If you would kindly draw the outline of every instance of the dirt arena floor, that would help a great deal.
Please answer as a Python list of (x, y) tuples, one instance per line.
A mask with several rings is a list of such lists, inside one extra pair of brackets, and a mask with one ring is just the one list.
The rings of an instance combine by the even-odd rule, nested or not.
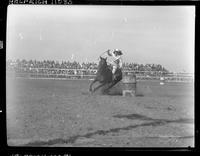
[(123, 97), (119, 95), (105, 95), (89, 94), (88, 89), (91, 81), (83, 80), (59, 80), (13, 79), (7, 78), (6, 102), (7, 116), (7, 142), (9, 146), (18, 146), (77, 147), (187, 147), (189, 146), (194, 147), (194, 88), (193, 84), (181, 83), (167, 83), (161, 86), (158, 82), (148, 81), (150, 82), (141, 81), (137, 83), (137, 97)]

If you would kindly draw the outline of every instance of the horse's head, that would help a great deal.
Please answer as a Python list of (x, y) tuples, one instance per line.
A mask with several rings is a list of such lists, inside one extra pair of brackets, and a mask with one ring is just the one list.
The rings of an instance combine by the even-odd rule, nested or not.
[(107, 58), (104, 58), (100, 57), (99, 66), (100, 67), (108, 66), (107, 65)]

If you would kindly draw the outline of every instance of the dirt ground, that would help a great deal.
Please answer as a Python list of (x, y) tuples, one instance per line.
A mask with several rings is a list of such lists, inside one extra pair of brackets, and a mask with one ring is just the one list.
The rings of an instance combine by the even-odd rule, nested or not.
[(9, 146), (32, 146), (63, 147), (186, 147), (190, 146), (194, 148), (194, 88), (193, 84), (179, 83), (167, 83), (164, 85), (160, 85), (159, 82), (148, 82), (142, 81), (137, 83), (137, 97), (123, 97), (119, 95), (107, 95), (89, 94), (88, 90), (90, 81), (84, 80), (42, 80), (20, 79), (7, 79), (6, 105), (7, 113), (7, 141)]

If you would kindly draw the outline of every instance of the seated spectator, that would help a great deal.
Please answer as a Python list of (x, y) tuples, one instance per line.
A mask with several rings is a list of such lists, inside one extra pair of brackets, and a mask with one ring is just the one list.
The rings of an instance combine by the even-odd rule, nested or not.
[[(41, 61), (31, 60), (28, 61), (24, 59), (22, 60), (16, 59), (18, 60), (12, 60), (8, 59), (6, 62), (6, 70), (10, 71), (21, 72), (31, 73), (52, 74), (67, 74), (74, 75), (72, 74), (82, 75), (80, 74), (86, 75), (84, 74), (90, 75), (94, 75), (98, 67), (98, 64), (93, 62), (86, 62), (80, 63), (76, 61), (71, 62), (69, 61), (62, 61), (60, 64), (58, 61), (46, 60)], [(144, 64), (146, 65), (135, 63), (123, 63), (123, 70), (126, 71), (133, 71), (137, 73), (137, 74), (149, 76), (158, 76), (164, 73), (168, 73), (169, 71), (165, 69), (162, 65), (158, 64)], [(67, 70), (70, 69), (72, 70)]]

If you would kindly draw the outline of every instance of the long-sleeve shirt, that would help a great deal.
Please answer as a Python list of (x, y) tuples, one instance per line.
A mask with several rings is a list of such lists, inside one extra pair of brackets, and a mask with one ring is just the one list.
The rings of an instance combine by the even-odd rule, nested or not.
[(122, 68), (122, 64), (123, 65), (121, 56), (115, 56), (114, 52), (110, 52), (111, 56), (109, 55), (108, 54), (108, 53), (103, 54), (102, 57), (107, 58), (107, 63), (113, 65), (113, 66), (117, 66), (118, 68)]

